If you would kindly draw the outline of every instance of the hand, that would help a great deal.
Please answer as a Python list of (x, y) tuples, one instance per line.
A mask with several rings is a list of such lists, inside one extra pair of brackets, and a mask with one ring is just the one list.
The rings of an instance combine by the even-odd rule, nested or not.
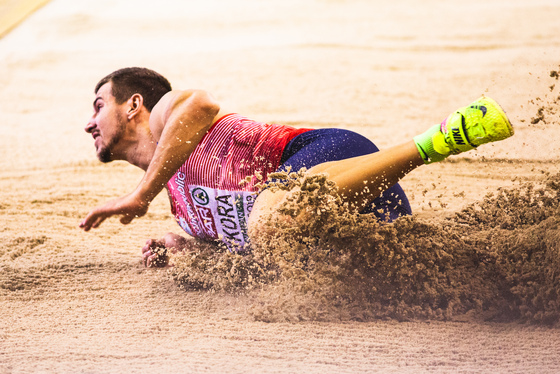
[(170, 232), (166, 234), (161, 240), (149, 239), (146, 244), (142, 249), (142, 261), (146, 267), (164, 267), (168, 265), (169, 261), (168, 251), (175, 253), (178, 251), (182, 251), (187, 247), (188, 243), (187, 239), (183, 237)]
[(135, 218), (145, 215), (148, 209), (149, 203), (137, 197), (135, 193), (133, 193), (109, 202), (92, 210), (80, 224), (80, 226), (84, 231), (88, 231), (92, 228), (97, 228), (106, 219), (114, 215), (122, 215), (120, 222), (123, 224), (128, 224)]

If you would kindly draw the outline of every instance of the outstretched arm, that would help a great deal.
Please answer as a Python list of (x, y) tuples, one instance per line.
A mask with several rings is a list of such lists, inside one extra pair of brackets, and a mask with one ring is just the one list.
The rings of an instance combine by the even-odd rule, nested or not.
[(113, 215), (122, 215), (120, 222), (127, 225), (135, 218), (142, 216), (147, 212), (149, 204), (165, 186), (168, 181), (178, 169), (187, 159), (210, 128), (219, 110), (219, 105), (207, 92), (198, 90), (188, 90), (186, 91), (172, 91), (165, 95), (153, 109), (150, 118), (150, 129), (154, 138), (158, 143), (156, 150), (143, 178), (136, 189), (130, 194), (107, 203), (92, 210), (79, 226), (86, 231), (97, 227), (107, 218)]

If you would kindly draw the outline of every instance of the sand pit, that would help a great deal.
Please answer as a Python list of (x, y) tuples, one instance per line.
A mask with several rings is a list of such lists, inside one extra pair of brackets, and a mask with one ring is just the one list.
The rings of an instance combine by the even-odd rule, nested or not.
[(35, 11), (48, 2), (50, 0), (27, 0), (23, 1), (11, 0), (2, 0), (0, 3), (0, 37), (4, 36), (24, 20), (28, 16)]
[[(560, 10), (556, 1), (516, 1), (430, 2), (428, 6), (412, 1), (385, 3), (330, 1), (208, 1), (203, 4), (130, 2), (52, 0), (0, 40), (0, 311), (0, 373), (73, 372), (112, 373), (131, 372), (408, 373), (488, 372), (527, 373), (555, 373), (560, 363), (559, 313), (558, 180), (560, 122), (557, 117), (560, 88), (555, 73), (560, 69), (557, 16)], [(96, 231), (84, 234), (76, 226), (93, 206), (130, 191), (141, 177), (140, 171), (122, 163), (100, 165), (95, 158), (91, 137), (82, 130), (91, 113), (92, 91), (98, 79), (116, 68), (137, 65), (150, 67), (169, 77), (175, 88), (205, 88), (231, 109), (258, 120), (308, 127), (342, 127), (362, 133), (383, 148), (409, 138), (442, 118), (450, 111), (484, 93), (496, 98), (506, 109), (516, 127), (515, 137), (450, 161), (417, 170), (402, 180), (416, 214), (413, 218), (385, 228), (353, 216), (330, 228), (319, 220), (290, 229), (292, 233), (323, 230), (310, 253), (298, 249), (297, 235), (266, 239), (260, 248), (268, 259), (227, 257), (195, 243), (211, 271), (203, 271), (197, 258), (180, 258), (172, 271), (145, 270), (140, 263), (140, 250), (147, 238), (158, 238), (168, 231), (179, 233), (163, 194), (157, 197), (147, 216), (125, 227), (112, 218)], [(260, 285), (258, 264), (274, 270)], [(254, 271), (251, 281), (243, 272)]]

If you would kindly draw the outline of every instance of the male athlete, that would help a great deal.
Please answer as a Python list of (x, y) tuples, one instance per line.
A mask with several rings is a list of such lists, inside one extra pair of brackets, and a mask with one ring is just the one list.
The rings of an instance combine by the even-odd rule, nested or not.
[[(85, 129), (94, 139), (98, 159), (102, 162), (125, 160), (145, 171), (143, 178), (132, 193), (93, 209), (79, 225), (86, 231), (96, 228), (109, 216), (120, 215), (120, 223), (128, 224), (135, 218), (145, 215), (152, 200), (165, 186), (169, 194), (172, 212), (182, 229), (192, 236), (211, 241), (222, 241), (230, 251), (239, 252), (246, 249), (252, 232), (282, 204), (288, 192), (266, 189), (259, 192), (256, 184), (275, 171), (306, 168), (310, 174), (326, 173), (336, 184), (343, 199), (361, 208), (361, 213), (373, 213), (381, 220), (390, 221), (411, 212), (407, 197), (397, 182), (416, 167), (443, 160), (448, 156), (470, 150), (485, 143), (504, 139), (513, 135), (513, 128), (500, 106), (489, 97), (481, 97), (469, 106), (458, 109), (443, 121), (405, 143), (380, 151), (369, 140), (353, 132), (337, 129), (296, 129), (292, 127), (260, 123), (223, 109), (209, 93), (199, 90), (172, 90), (168, 80), (152, 70), (141, 68), (124, 68), (111, 73), (100, 81), (95, 88), (94, 112)], [(174, 251), (183, 249), (188, 241), (183, 237), (169, 232), (160, 240), (149, 240), (143, 250), (145, 266), (159, 266), (157, 249), (164, 247)]]

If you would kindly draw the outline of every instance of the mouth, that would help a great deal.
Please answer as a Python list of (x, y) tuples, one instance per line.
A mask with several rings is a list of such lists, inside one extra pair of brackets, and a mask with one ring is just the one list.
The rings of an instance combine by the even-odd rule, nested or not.
[(98, 150), (101, 145), (101, 136), (99, 132), (95, 132), (91, 134), (94, 140), (94, 145), (96, 150)]

